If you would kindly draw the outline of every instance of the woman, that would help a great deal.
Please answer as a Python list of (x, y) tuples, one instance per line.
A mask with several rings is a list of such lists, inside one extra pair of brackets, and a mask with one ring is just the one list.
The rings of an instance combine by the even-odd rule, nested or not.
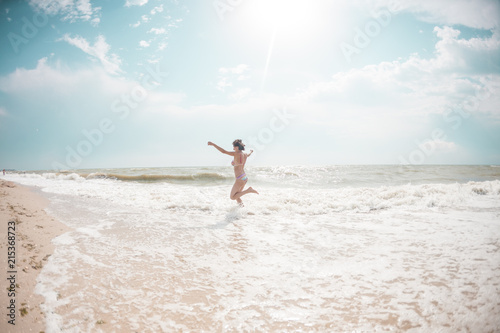
[(208, 142), (208, 145), (213, 146), (218, 150), (224, 154), (228, 155), (233, 156), (232, 166), (234, 166), (234, 170), (236, 179), (230, 194), (230, 200), (236, 200), (240, 206), (243, 206), (243, 203), (240, 197), (246, 194), (250, 193), (254, 193), (258, 194), (258, 192), (251, 187), (245, 190), (243, 190), (248, 180), (248, 179), (244, 171), (244, 166), (248, 157), (254, 152), (251, 149), (250, 154), (245, 154), (243, 151), (245, 146), (239, 138), (233, 142), (233, 152), (227, 151), (212, 142)]

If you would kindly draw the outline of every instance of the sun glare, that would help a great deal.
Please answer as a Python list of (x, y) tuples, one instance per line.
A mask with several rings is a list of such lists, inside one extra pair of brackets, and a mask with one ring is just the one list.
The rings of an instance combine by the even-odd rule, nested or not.
[(287, 0), (276, 0), (272, 1), (260, 1), (261, 12), (262, 18), (266, 23), (284, 30), (289, 30), (301, 25), (311, 17), (311, 5), (307, 1), (299, 0), (285, 1)]
[[(265, 90), (268, 75), (272, 70), (272, 64), (276, 53), (283, 55), (284, 50), (292, 52), (296, 59), (300, 58), (299, 54), (307, 54), (311, 50), (318, 50), (318, 46), (331, 42), (330, 37), (336, 34), (332, 26), (339, 24), (342, 19), (342, 1), (312, 0), (251, 0), (243, 3), (238, 17), (235, 21), (245, 37), (244, 44), (256, 46), (252, 49), (258, 52), (257, 56), (265, 60), (262, 76), (261, 91)], [(303, 61), (307, 61), (305, 56)]]
[(256, 0), (248, 3), (245, 9), (245, 15), (255, 32), (259, 34), (263, 33), (269, 36), (275, 31), (281, 39), (291, 37), (295, 38), (312, 33), (321, 23), (325, 16), (324, 1), (288, 0)]

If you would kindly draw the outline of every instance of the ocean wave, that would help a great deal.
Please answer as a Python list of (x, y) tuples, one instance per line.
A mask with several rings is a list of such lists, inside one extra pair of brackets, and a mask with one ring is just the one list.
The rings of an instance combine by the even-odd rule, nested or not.
[[(470, 181), (482, 182), (500, 179), (499, 168), (491, 168), (487, 166), (341, 166), (310, 167), (300, 166), (256, 167), (249, 166), (245, 170), (249, 180), (248, 185), (262, 189), (301, 190), (315, 189), (319, 191), (332, 189), (341, 190), (348, 188), (382, 188), (390, 186), (437, 184), (465, 184)], [(223, 184), (228, 185), (234, 183), (234, 175), (231, 167), (170, 167), (166, 168), (132, 168), (76, 170), (59, 172), (41, 171), (29, 173), (19, 173), (20, 177), (35, 178), (40, 177), (47, 180), (64, 180), (81, 182), (88, 181), (114, 181), (132, 183), (166, 183), (189, 186), (218, 186)], [(474, 193), (480, 195), (491, 193), (490, 190), (477, 188)]]
[(112, 173), (108, 174), (104, 173), (92, 173), (87, 175), (83, 175), (81, 176), (87, 179), (111, 179), (123, 181), (151, 182), (170, 182), (168, 181), (183, 182), (204, 181), (204, 182), (225, 180), (230, 178), (220, 174), (216, 173), (201, 173), (180, 175), (158, 174), (150, 174), (132, 175), (116, 174)]
[[(420, 210), (425, 211), (429, 209), (475, 207), (479, 209), (484, 205), (498, 207), (500, 192), (500, 180), (444, 184), (416, 184), (356, 187), (348, 186), (326, 189), (311, 187), (284, 188), (251, 184), (260, 192), (259, 196), (250, 195), (244, 199), (249, 200), (255, 208), (255, 214), (267, 215), (276, 214), (284, 216), (299, 215), (327, 215), (342, 212), (362, 213), (395, 209), (402, 212)], [(101, 201), (111, 201), (128, 206), (142, 207), (149, 210), (153, 209), (189, 212), (216, 212), (226, 204), (232, 204), (228, 199), (231, 181), (235, 178), (217, 173), (208, 172), (179, 175), (128, 175), (109, 173), (71, 174), (60, 174), (54, 173), (9, 175), (9, 179), (23, 184), (41, 187), (47, 192), (95, 198)], [(164, 182), (169, 186), (148, 186)]]
[(414, 185), (410, 184), (397, 186), (346, 188), (323, 190), (297, 190), (280, 193), (276, 191), (271, 192), (276, 195), (276, 199), (261, 203), (260, 211), (265, 214), (327, 215), (342, 212), (367, 213), (375, 211), (390, 210), (396, 209), (402, 212), (407, 211), (425, 211), (431, 209), (437, 209), (475, 207), (478, 202), (482, 204), (488, 203), (496, 207), (500, 194), (500, 180), (481, 182), (469, 182), (465, 184), (430, 184)]
[(181, 183), (185, 182), (190, 184), (198, 182), (205, 184), (212, 182), (217, 182), (234, 179), (234, 177), (227, 176), (217, 173), (206, 172), (204, 173), (182, 174), (150, 174), (130, 175), (114, 173), (95, 172), (91, 173), (61, 172), (54, 173), (46, 172), (41, 173), (18, 173), (17, 175), (22, 178), (30, 178), (34, 179), (41, 178), (49, 180), (65, 180), (78, 181), (102, 179), (106, 179), (130, 182), (168, 182)]

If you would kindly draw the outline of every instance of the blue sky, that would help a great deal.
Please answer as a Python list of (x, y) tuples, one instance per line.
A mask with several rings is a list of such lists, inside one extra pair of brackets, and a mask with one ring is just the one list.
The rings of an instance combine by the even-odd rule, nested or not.
[(0, 1), (1, 47), (0, 72), (0, 167), (23, 170), (84, 168), (225, 165), (227, 158), (205, 144), (210, 140), (230, 150), (233, 139), (240, 138), (256, 151), (252, 165), (311, 164), (500, 164), (500, 3), (496, 0), (372, 0), (338, 1), (272, 0), (168, 1), (150, 0), (95, 1), (80, 0)]

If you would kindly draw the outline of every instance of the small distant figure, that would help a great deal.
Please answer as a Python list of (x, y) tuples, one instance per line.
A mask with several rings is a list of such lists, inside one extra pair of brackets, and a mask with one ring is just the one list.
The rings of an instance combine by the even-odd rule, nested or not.
[(5, 169), (3, 169), (3, 175), (5, 175)]
[(233, 148), (234, 152), (230, 152), (225, 150), (212, 142), (208, 142), (208, 145), (213, 146), (222, 153), (233, 157), (232, 165), (234, 166), (235, 177), (236, 179), (230, 194), (230, 200), (236, 200), (239, 205), (243, 207), (243, 203), (240, 197), (249, 193), (253, 193), (258, 194), (258, 192), (251, 187), (245, 190), (243, 190), (248, 180), (248, 179), (244, 171), (244, 166), (248, 157), (253, 153), (253, 149), (248, 155), (243, 152), (245, 146), (240, 139), (233, 141)]

